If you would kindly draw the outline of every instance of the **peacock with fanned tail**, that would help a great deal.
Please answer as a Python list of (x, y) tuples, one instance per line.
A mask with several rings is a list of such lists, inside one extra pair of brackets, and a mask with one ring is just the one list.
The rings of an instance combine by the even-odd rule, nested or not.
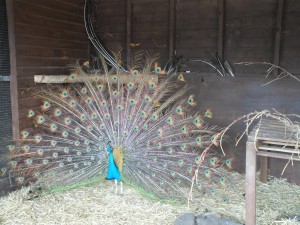
[(167, 67), (162, 69), (156, 65), (156, 58), (146, 57), (138, 53), (132, 63), (128, 62), (130, 68), (126, 69), (120, 65), (119, 53), (112, 57), (97, 38), (91, 23), (89, 1), (85, 1), (85, 22), (86, 30), (91, 42), (99, 54), (102, 65), (101, 70), (93, 70), (88, 68), (87, 63), (83, 66), (75, 65), (74, 70), (68, 78), (71, 82), (82, 81), (68, 86), (45, 86), (37, 91), (37, 97), (41, 99), (42, 103), (40, 111), (29, 110), (28, 115), (35, 127), (21, 131), (20, 137), (8, 145), (10, 162), (8, 168), (1, 168), (2, 173), (8, 173), (13, 186), (25, 186), (33, 183), (39, 187), (44, 188), (65, 187), (80, 183), (86, 183), (95, 178), (115, 179), (116, 189), (118, 193), (118, 182), (120, 182), (120, 194), (123, 194), (122, 181), (141, 190), (153, 197), (163, 198), (190, 199), (194, 189), (213, 192), (231, 182), (221, 172), (224, 165), (231, 168), (231, 160), (221, 161), (213, 147), (219, 143), (219, 135), (217, 127), (211, 127), (204, 121), (205, 117), (212, 117), (212, 112), (208, 109), (203, 116), (193, 110), (196, 98), (192, 95), (183, 75), (177, 72), (176, 67), (169, 62)]
[[(207, 110), (203, 116), (195, 112), (193, 108), (196, 104), (194, 96), (189, 93), (190, 89), (186, 83), (183, 75), (171, 71), (165, 71), (154, 65), (154, 60), (147, 60), (146, 65), (139, 71), (134, 69), (127, 73), (121, 71), (114, 73), (109, 72), (105, 64), (103, 72), (91, 75), (83, 68), (78, 65), (68, 79), (72, 80), (81, 79), (84, 84), (75, 84), (66, 87), (62, 86), (57, 87), (47, 86), (39, 90), (37, 96), (43, 100), (40, 113), (29, 109), (28, 115), (33, 121), (35, 128), (24, 130), (20, 133), (20, 138), (8, 146), (10, 153), (10, 175), (18, 185), (27, 185), (34, 182), (45, 189), (60, 186), (69, 186), (75, 183), (84, 182), (96, 177), (104, 177), (129, 184), (137, 187), (160, 198), (189, 198), (189, 188), (199, 188), (203, 190), (215, 191), (226, 183), (226, 179), (220, 172), (221, 162), (213, 151), (213, 146), (218, 144), (218, 131), (216, 127), (210, 127), (204, 122), (204, 118), (212, 116), (211, 110)], [(111, 165), (119, 173), (119, 177), (111, 176)], [(226, 165), (230, 166), (230, 161), (226, 161)]]

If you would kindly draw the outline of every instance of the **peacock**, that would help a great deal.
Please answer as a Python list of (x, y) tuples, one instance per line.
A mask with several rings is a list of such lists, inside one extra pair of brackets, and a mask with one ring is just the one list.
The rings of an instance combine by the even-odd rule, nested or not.
[(116, 194), (123, 195), (123, 182), (140, 190), (148, 196), (161, 199), (191, 199), (194, 190), (212, 193), (230, 183), (229, 179), (222, 172), (222, 168), (231, 168), (231, 159), (222, 160), (216, 150), (220, 140), (220, 130), (215, 126), (210, 126), (204, 119), (212, 117), (212, 112), (209, 108), (203, 115), (195, 111), (196, 101), (195, 97), (183, 74), (177, 71), (176, 66), (169, 62), (166, 67), (160, 68), (157, 63), (157, 57), (138, 52), (132, 58), (132, 62), (127, 62), (127, 67), (121, 65), (120, 51), (113, 53), (104, 47), (98, 39), (91, 24), (89, 0), (86, 0), (84, 17), (87, 34), (92, 44), (98, 52), (101, 67), (78, 62), (73, 66), (70, 74), (67, 79), (70, 85), (62, 85), (58, 86), (50, 85), (37, 88), (35, 96), (41, 100), (41, 106), (39, 110), (30, 109), (27, 116), (33, 123), (32, 127), (21, 131), (19, 137), (8, 144), (9, 158), (8, 168), (1, 168), (2, 174), (9, 173), (12, 186), (18, 186), (34, 185), (43, 189), (50, 189), (88, 183), (93, 179), (108, 180), (114, 180)]
[(20, 137), (7, 146), (10, 153), (9, 172), (14, 185), (21, 186), (36, 184), (43, 188), (49, 188), (67, 186), (88, 181), (96, 177), (115, 180), (115, 192), (118, 193), (118, 182), (121, 186), (119, 194), (123, 194), (122, 181), (154, 196), (163, 199), (174, 198), (179, 199), (188, 198), (194, 188), (205, 190), (214, 191), (226, 184), (226, 178), (222, 174), (220, 169), (224, 164), (230, 167), (230, 161), (221, 161), (213, 148), (219, 144), (219, 129), (215, 126), (209, 126), (204, 120), (213, 116), (210, 108), (202, 115), (194, 110), (196, 103), (195, 97), (182, 74), (156, 66), (155, 59), (147, 58), (141, 70), (133, 68), (126, 72), (119, 70), (110, 70), (102, 57), (103, 71), (92, 71), (86, 66), (76, 65), (68, 77), (70, 81), (79, 80), (83, 83), (77, 83), (67, 86), (44, 86), (36, 91), (36, 96), (41, 99), (41, 108), (36, 111), (31, 108), (28, 112), (28, 117), (34, 124), (33, 128), (25, 129), (20, 132)]

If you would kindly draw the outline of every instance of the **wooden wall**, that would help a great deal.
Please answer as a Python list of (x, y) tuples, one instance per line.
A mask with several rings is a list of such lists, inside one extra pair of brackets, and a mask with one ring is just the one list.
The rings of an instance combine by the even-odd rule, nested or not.
[(78, 59), (84, 60), (88, 59), (88, 40), (85, 31), (83, 16), (83, 12), (84, 0), (78, 0), (74, 1), (70, 0), (8, 0), (7, 3), (9, 22), (9, 26), (12, 63), (12, 91), (18, 100), (14, 102), (13, 106), (14, 120), (14, 127), (17, 128), (19, 123), (20, 129), (31, 125), (25, 118), (29, 108), (37, 107), (39, 103), (32, 97), (32, 89), (35, 85), (32, 78), (36, 74), (54, 75), (59, 74), (68, 74), (68, 69), (67, 65), (74, 62)]
[[(173, 53), (188, 59), (194, 58), (207, 59), (217, 52), (220, 57), (229, 61), (235, 72), (236, 78), (226, 78), (218, 77), (214, 71), (206, 65), (198, 63), (187, 64), (183, 69), (192, 72), (186, 74), (187, 79), (195, 86), (194, 90), (197, 94), (198, 104), (198, 110), (203, 111), (208, 107), (213, 108), (214, 116), (211, 123), (224, 127), (240, 116), (258, 110), (274, 108), (283, 113), (300, 113), (300, 104), (298, 98), (300, 83), (290, 79), (282, 80), (267, 86), (261, 86), (275, 77), (271, 74), (270, 78), (264, 78), (268, 67), (259, 65), (247, 66), (234, 64), (245, 61), (252, 62), (270, 62), (282, 66), (293, 73), (299, 74), (300, 68), (300, 28), (300, 1), (296, 0), (159, 0), (152, 1), (148, 0), (116, 0), (110, 1), (98, 0), (97, 14), (96, 19), (98, 33), (102, 36), (109, 34), (121, 43), (125, 55), (137, 50), (146, 50), (160, 53), (160, 65), (164, 65)], [(231, 140), (226, 145), (227, 153), (234, 158), (235, 169), (243, 172), (245, 164), (245, 139), (235, 148), (234, 141), (244, 131), (241, 123), (230, 131)], [(295, 163), (294, 167), (288, 167), (284, 176), (290, 180), (300, 184), (299, 163)], [(269, 164), (272, 175), (279, 176), (287, 161), (272, 159)]]

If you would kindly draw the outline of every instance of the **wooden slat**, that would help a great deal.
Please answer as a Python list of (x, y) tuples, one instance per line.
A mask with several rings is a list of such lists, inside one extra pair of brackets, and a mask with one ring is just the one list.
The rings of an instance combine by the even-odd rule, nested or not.
[(14, 10), (14, 1), (10, 0), (6, 0), (7, 13), (8, 21), (8, 35), (9, 39), (10, 61), (10, 69), (11, 73), (10, 88), (12, 115), (12, 126), (13, 138), (17, 138), (19, 134), (19, 119), (18, 100), (18, 84), (17, 80), (18, 76), (17, 71), (16, 50), (16, 46), (15, 45), (16, 41), (15, 37)]
[[(282, 34), (282, 24), (283, 18), (284, 4), (285, 0), (278, 0), (277, 12), (276, 21), (276, 30), (274, 48), (274, 63), (275, 65), (279, 65), (280, 59), (281, 38)], [(279, 70), (275, 69), (273, 74), (276, 76), (278, 76), (278, 71)]]
[(28, 1), (16, 1), (15, 4), (15, 8), (16, 12), (21, 13), (24, 15), (28, 15), (33, 14), (36, 16), (45, 18), (49, 18), (57, 20), (68, 21), (79, 24), (83, 25), (83, 16), (79, 17), (76, 15), (74, 15), (62, 12), (63, 11), (58, 11), (59, 9), (59, 5), (57, 6), (57, 10), (49, 8), (48, 9), (46, 4), (42, 5), (31, 4), (31, 0), (26, 0)]
[(258, 157), (259, 156), (263, 156), (276, 158), (283, 159), (292, 159), (296, 161), (300, 161), (300, 158), (298, 156), (294, 156), (287, 154), (278, 153), (270, 152), (257, 152)]
[(218, 56), (222, 59), (223, 59), (224, 47), (224, 17), (225, 19), (224, 13), (224, 9), (225, 5), (224, 0), (219, 0), (218, 3), (218, 22), (219, 20), (218, 27)]
[(132, 55), (131, 48), (131, 44), (133, 40), (132, 37), (133, 33), (132, 32), (132, 17), (133, 15), (132, 4), (131, 0), (127, 0), (126, 7), (126, 42), (127, 58), (127, 62), (128, 64), (131, 60)]
[(300, 149), (296, 150), (298, 149), (289, 149), (281, 147), (271, 146), (261, 146), (260, 144), (259, 149), (259, 150), (268, 151), (282, 152), (289, 153), (300, 154)]
[(175, 0), (169, 0), (169, 59), (171, 59), (174, 55), (174, 47), (175, 39), (174, 41), (175, 35), (175, 30), (176, 12), (176, 4)]

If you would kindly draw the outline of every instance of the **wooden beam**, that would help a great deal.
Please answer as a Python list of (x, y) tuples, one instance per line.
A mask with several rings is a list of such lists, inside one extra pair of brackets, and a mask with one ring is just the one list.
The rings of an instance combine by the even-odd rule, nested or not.
[[(276, 29), (274, 47), (274, 59), (273, 64), (275, 65), (279, 65), (280, 61), (280, 49), (281, 45), (282, 29), (282, 23), (283, 19), (284, 7), (285, 0), (278, 0), (277, 4), (277, 8), (276, 25)], [(274, 76), (278, 76), (278, 69), (275, 69), (274, 72), (273, 71)]]
[(218, 3), (218, 47), (217, 51), (218, 55), (222, 60), (224, 56), (224, 20), (225, 16), (224, 12), (225, 4), (225, 0), (219, 0)]
[(127, 74), (119, 74), (116, 76), (112, 74), (107, 77), (104, 75), (88, 75), (88, 77), (84, 77), (80, 76), (73, 78), (72, 78), (68, 75), (34, 75), (34, 82), (37, 83), (54, 83), (58, 84), (65, 83), (83, 83), (85, 82), (85, 78), (88, 78), (90, 82), (91, 81), (97, 81), (105, 83), (107, 82), (114, 83), (118, 82), (123, 84), (126, 83), (133, 82), (137, 83), (148, 82), (152, 82), (157, 83), (158, 81), (158, 75), (154, 74), (150, 76), (136, 75), (138, 76), (131, 76)]
[(10, 77), (11, 75), (10, 84), (11, 105), (12, 113), (12, 133), (14, 138), (18, 138), (19, 134), (19, 118), (18, 97), (18, 87), (17, 76), (18, 78), (17, 71), (16, 50), (15, 31), (14, 10), (14, 0), (6, 0), (7, 15), (8, 25), (9, 48), (10, 54)]
[(132, 7), (132, 0), (127, 0), (126, 17), (126, 41), (127, 59), (127, 65), (131, 65), (129, 63), (131, 60), (132, 53), (131, 50), (131, 44), (133, 40), (132, 35), (132, 16), (133, 12)]
[(251, 141), (251, 142), (247, 141), (246, 146), (246, 224), (249, 225), (256, 225), (256, 154), (255, 143)]
[(169, 59), (171, 59), (175, 53), (174, 54), (175, 40), (175, 29), (176, 11), (176, 6), (175, 0), (169, 0)]
[(260, 181), (263, 182), (267, 182), (268, 174), (268, 168), (269, 170), (268, 163), (268, 157), (260, 157)]

